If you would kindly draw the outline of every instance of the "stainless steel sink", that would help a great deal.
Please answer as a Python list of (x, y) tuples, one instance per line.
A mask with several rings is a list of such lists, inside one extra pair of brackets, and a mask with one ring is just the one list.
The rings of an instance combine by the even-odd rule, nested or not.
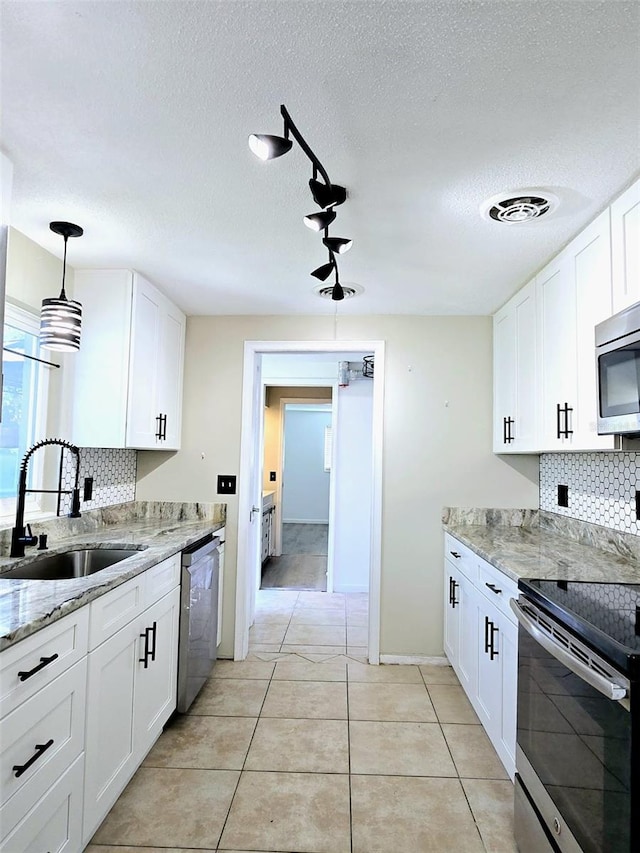
[(30, 563), (0, 574), (0, 579), (58, 580), (84, 577), (96, 573), (137, 553), (143, 549), (98, 548), (72, 550), (59, 554), (53, 554), (40, 557)]

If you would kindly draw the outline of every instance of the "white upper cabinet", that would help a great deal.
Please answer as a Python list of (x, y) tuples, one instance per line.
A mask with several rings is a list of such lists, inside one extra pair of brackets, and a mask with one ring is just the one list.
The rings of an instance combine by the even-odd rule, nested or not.
[(612, 314), (610, 235), (610, 215), (607, 209), (536, 277), (538, 378), (540, 405), (538, 447), (540, 451), (569, 450), (614, 449), (615, 436), (598, 436), (594, 342), (594, 326)]
[(74, 296), (83, 304), (83, 325), (81, 349), (74, 358), (75, 365), (72, 433), (74, 442), (81, 446), (174, 450), (180, 448), (185, 315), (159, 291), (139, 274), (125, 270), (80, 270), (75, 273)]
[(613, 312), (616, 313), (640, 300), (640, 179), (626, 191), (611, 205), (612, 268), (613, 272)]
[(531, 282), (516, 294), (494, 317), (494, 453), (515, 453), (536, 450), (536, 303), (535, 282)]

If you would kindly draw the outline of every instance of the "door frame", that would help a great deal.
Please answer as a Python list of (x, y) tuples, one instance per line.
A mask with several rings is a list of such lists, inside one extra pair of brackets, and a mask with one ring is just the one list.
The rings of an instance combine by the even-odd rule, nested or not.
[(385, 341), (333, 340), (329, 341), (244, 341), (244, 348), (238, 510), (238, 538), (234, 648), (234, 660), (244, 660), (248, 653), (248, 632), (253, 619), (251, 598), (255, 569), (255, 554), (241, 528), (241, 519), (247, 519), (258, 496), (252, 493), (251, 461), (254, 456), (256, 442), (260, 440), (260, 428), (255, 429), (255, 424), (263, 418), (263, 411), (255, 412), (255, 387), (256, 365), (263, 354), (299, 354), (351, 352), (355, 353), (368, 352), (374, 354), (375, 366), (373, 384), (371, 538), (369, 577), (368, 655), (370, 663), (378, 665), (380, 658), (380, 610), (382, 543), (382, 485)]

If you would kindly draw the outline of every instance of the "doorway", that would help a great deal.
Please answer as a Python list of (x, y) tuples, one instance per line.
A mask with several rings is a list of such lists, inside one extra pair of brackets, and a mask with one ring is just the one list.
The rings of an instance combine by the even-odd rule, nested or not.
[(332, 387), (289, 387), (266, 385), (263, 437), (263, 509), (260, 589), (282, 589), (327, 592), (328, 551), (331, 495), (331, 473)]
[[(240, 473), (239, 482), (239, 519), (237, 580), (236, 589), (236, 622), (234, 656), (239, 661), (247, 656), (249, 644), (249, 628), (254, 623), (257, 597), (262, 594), (255, 580), (261, 553), (262, 455), (263, 414), (266, 378), (263, 382), (263, 360), (276, 355), (290, 365), (294, 356), (305, 355), (319, 362), (333, 363), (334, 369), (340, 359), (361, 358), (363, 352), (372, 355), (376, 366), (375, 375), (368, 374), (367, 382), (370, 388), (369, 426), (371, 442), (370, 451), (366, 456), (370, 482), (369, 494), (360, 506), (367, 521), (366, 541), (361, 537), (359, 550), (366, 555), (365, 590), (370, 603), (368, 625), (363, 629), (370, 663), (379, 663), (379, 638), (382, 489), (382, 438), (384, 378), (384, 343), (379, 341), (279, 342), (248, 341), (245, 345)], [(306, 375), (304, 383), (291, 375), (277, 384), (293, 386), (302, 384), (316, 386), (327, 385), (321, 371), (313, 376)], [(350, 508), (347, 504), (339, 515), (348, 534), (351, 521)], [(332, 528), (330, 523), (328, 541), (328, 565), (332, 558)], [(334, 397), (332, 411), (334, 420), (341, 405)], [(332, 594), (300, 591), (299, 596)], [(269, 592), (269, 594), (284, 595), (296, 593)], [(335, 592), (346, 598), (350, 593)]]

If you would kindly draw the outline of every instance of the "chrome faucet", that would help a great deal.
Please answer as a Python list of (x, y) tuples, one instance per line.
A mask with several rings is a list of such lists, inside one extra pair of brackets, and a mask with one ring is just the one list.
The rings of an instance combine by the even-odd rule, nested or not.
[[(24, 519), (26, 493), (39, 493), (72, 494), (72, 507), (68, 517), (75, 518), (80, 517), (80, 498), (79, 485), (80, 453), (78, 447), (64, 440), (55, 438), (39, 441), (25, 453), (20, 466), (15, 526), (12, 530), (12, 535), (10, 557), (23, 557), (25, 553), (25, 546), (34, 546), (37, 542), (39, 537), (32, 535), (30, 524), (28, 523), (25, 530)], [(73, 490), (62, 490), (60, 486), (57, 490), (37, 489), (27, 489), (27, 474), (29, 459), (38, 449), (50, 445), (58, 445), (71, 451), (76, 457), (75, 484)]]

